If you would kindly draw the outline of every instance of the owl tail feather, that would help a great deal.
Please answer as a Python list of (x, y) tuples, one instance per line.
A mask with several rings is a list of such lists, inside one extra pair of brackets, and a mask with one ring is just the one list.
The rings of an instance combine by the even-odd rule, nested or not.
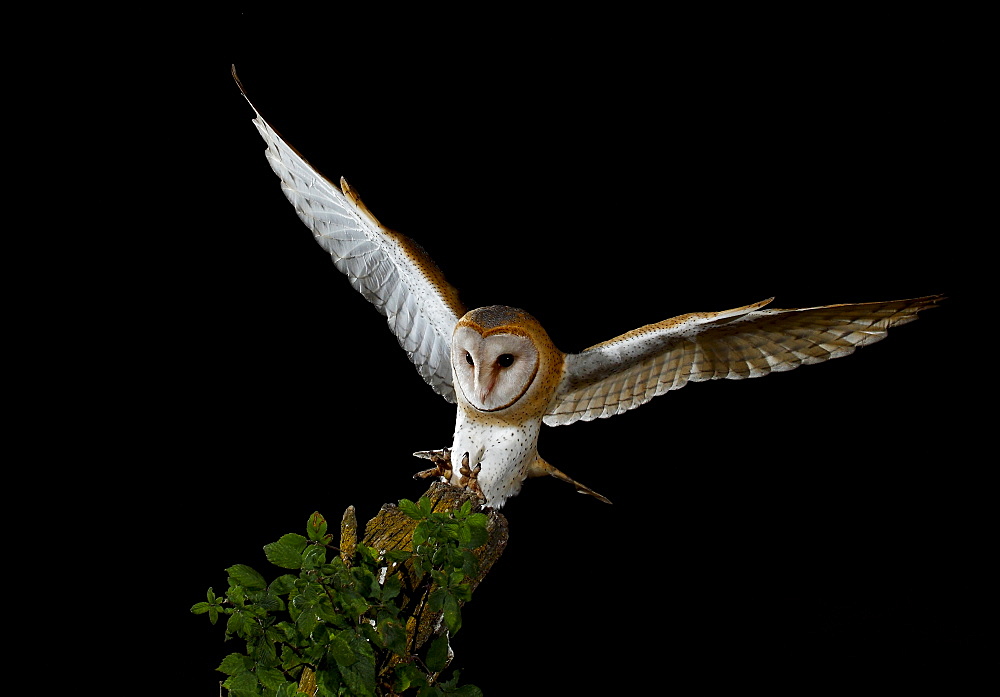
[(605, 503), (610, 504), (612, 503), (609, 499), (576, 481), (549, 463), (539, 456), (529, 468), (527, 474), (529, 478), (547, 475), (557, 478), (574, 486), (577, 492), (590, 495)]

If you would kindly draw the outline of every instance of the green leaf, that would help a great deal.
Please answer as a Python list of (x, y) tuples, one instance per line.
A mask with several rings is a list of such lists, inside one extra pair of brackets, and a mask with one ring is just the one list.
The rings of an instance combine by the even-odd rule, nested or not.
[(317, 591), (320, 588), (315, 584), (307, 584), (302, 587), (300, 592), (293, 597), (290, 596), (290, 608), (302, 611), (312, 609), (319, 600), (320, 597)]
[(427, 498), (422, 498), (421, 503), (426, 501), (428, 508), (427, 513), (433, 523), (440, 527), (453, 523), (453, 515), (449, 512), (432, 512), (430, 508), (430, 502)]
[(381, 591), (381, 598), (383, 602), (390, 600), (396, 597), (401, 591), (402, 586), (399, 574), (393, 574), (386, 579)]
[(451, 678), (445, 681), (438, 679), (437, 685), (440, 689), (442, 693), (449, 694), (457, 687), (460, 675), (460, 670), (455, 670)]
[(228, 675), (235, 675), (249, 671), (252, 667), (252, 663), (248, 656), (237, 653), (231, 653), (224, 658), (222, 662), (216, 670), (224, 673)]
[(416, 548), (425, 543), (428, 538), (428, 527), (425, 522), (421, 521), (415, 528), (412, 535), (412, 543), (415, 549)]
[(404, 498), (399, 501), (399, 507), (401, 511), (409, 517), (416, 520), (421, 520), (425, 517), (424, 515), (413, 501)]
[(483, 693), (481, 689), (474, 685), (464, 685), (448, 693), (457, 697), (483, 697)]
[(248, 653), (254, 662), (265, 667), (272, 667), (277, 665), (277, 652), (275, 643), (266, 636), (262, 635), (251, 641), (247, 642)]
[(298, 690), (298, 686), (297, 682), (287, 682), (275, 692), (275, 697), (297, 697), (302, 694)]
[(402, 626), (397, 622), (386, 617), (380, 617), (377, 626), (377, 632), (381, 640), (383, 645), (397, 655), (403, 655), (406, 650), (406, 633)]
[(443, 606), (444, 597), (446, 593), (445, 588), (437, 587), (429, 594), (427, 602), (428, 608), (431, 612), (437, 612), (441, 610)]
[(350, 631), (346, 637), (355, 658), (354, 662), (347, 667), (338, 663), (338, 667), (345, 683), (349, 687), (353, 694), (366, 697), (375, 695), (376, 677), (374, 655), (371, 645), (362, 637)]
[(339, 595), (339, 599), (344, 613), (350, 617), (358, 617), (368, 611), (369, 605), (365, 599), (359, 594), (353, 591), (342, 591)]
[(214, 604), (210, 604), (206, 602), (201, 602), (194, 605), (190, 610), (195, 614), (204, 614), (206, 611), (209, 615), (210, 620), (213, 625), (216, 624), (219, 616), (219, 607)]
[(333, 632), (324, 624), (318, 624), (310, 636), (312, 646), (307, 645), (306, 650), (307, 655), (311, 656), (315, 662), (326, 655), (326, 650)]
[(328, 523), (323, 516), (318, 512), (314, 512), (310, 517), (307, 526), (307, 533), (310, 539), (317, 541), (321, 541), (327, 533)]
[(427, 653), (426, 665), (431, 672), (436, 673), (441, 672), (447, 666), (449, 644), (447, 635), (441, 635), (432, 642)]
[(253, 590), (262, 589), (266, 587), (266, 583), (262, 575), (247, 565), (237, 564), (226, 569), (229, 577), (233, 579), (240, 585), (248, 589)]
[(229, 582), (232, 584), (226, 593), (226, 598), (237, 607), (242, 608), (245, 602), (246, 596), (246, 589), (242, 586), (234, 579), (230, 577)]
[(451, 593), (446, 593), (443, 602), (444, 620), (449, 630), (454, 634), (458, 632), (461, 627), (462, 621), (460, 605), (456, 596)]
[(271, 563), (282, 568), (297, 569), (302, 568), (302, 553), (307, 544), (306, 537), (293, 533), (288, 533), (275, 542), (264, 546), (265, 555)]
[(450, 587), (450, 592), (460, 601), (468, 602), (471, 598), (472, 590), (471, 584), (467, 583), (458, 583)]
[(285, 682), (278, 687), (274, 693), (274, 697), (297, 697), (297, 683), (291, 682)]
[(290, 574), (285, 574), (274, 579), (268, 587), (269, 592), (276, 595), (284, 595), (290, 593), (295, 587), (296, 577)]
[(293, 644), (299, 644), (302, 640), (302, 636), (294, 625), (288, 622), (280, 622), (275, 626), (275, 630), (281, 632), (284, 636), (284, 640), (292, 643)]
[(395, 667), (395, 674), (396, 678), (393, 684), (394, 689), (398, 692), (402, 692), (411, 687), (420, 686), (426, 686), (427, 682), (427, 676), (422, 670), (412, 663), (401, 663)]
[[(373, 567), (377, 562), (379, 556), (376, 550), (363, 544), (359, 543), (356, 548), (356, 555), (359, 559), (359, 563), (366, 564)], [(338, 561), (340, 557), (336, 557), (334, 561)]]
[(227, 626), (226, 630), (227, 634), (235, 634), (242, 637), (244, 636), (244, 630), (246, 626), (246, 616), (242, 611), (237, 611), (230, 615), (227, 621)]
[(344, 618), (342, 617), (338, 608), (334, 607), (329, 598), (324, 598), (311, 607), (321, 619), (325, 621), (340, 627), (345, 626)]
[(437, 566), (438, 566), (448, 563), (451, 557), (452, 546), (444, 544), (436, 548), (432, 556), (432, 563)]
[(385, 553), (385, 560), (393, 562), (403, 562), (409, 559), (414, 554), (410, 551), (404, 550), (392, 550)]
[(278, 611), (284, 609), (284, 602), (276, 595), (266, 591), (257, 591), (247, 596), (254, 602), (256, 606), (266, 611)]
[(330, 654), (339, 666), (347, 667), (353, 664), (357, 659), (352, 649), (348, 640), (344, 635), (351, 630), (345, 630), (342, 632), (336, 632), (331, 634), (329, 644)]
[(462, 563), (461, 567), (463, 572), (466, 576), (471, 578), (477, 576), (479, 567), (479, 561), (473, 553), (469, 550), (462, 550), (461, 555)]
[[(332, 666), (328, 669), (317, 670), (315, 674), (318, 688), (318, 695), (321, 697), (338, 697), (343, 694), (347, 694), (341, 690), (342, 683), (339, 672)], [(297, 693), (294, 697), (301, 697)]]
[(293, 649), (288, 645), (282, 645), (281, 666), (286, 671), (302, 664), (303, 662)]
[(253, 612), (244, 611), (235, 611), (231, 616), (227, 624), (227, 631), (230, 633), (235, 633), (242, 638), (247, 639), (261, 635), (263, 630)]
[(261, 695), (256, 675), (250, 672), (246, 672), (232, 676), (226, 681), (226, 685), (230, 691), (231, 695), (235, 695), (238, 697), (244, 697)]
[(367, 588), (375, 588), (377, 591), (377, 580), (375, 575), (369, 566), (362, 566), (356, 565), (348, 570), (343, 576), (348, 583), (352, 580), (358, 585), (359, 589), (363, 591)]
[(286, 640), (286, 633), (276, 625), (273, 626), (270, 626), (265, 629), (265, 635), (269, 641), (275, 644), (283, 644)]
[(301, 568), (308, 569), (317, 569), (325, 564), (326, 560), (326, 549), (317, 545), (310, 545), (300, 556), (300, 560)]
[(417, 505), (421, 512), (426, 516), (430, 516), (432, 512), (432, 503), (430, 499), (426, 496), (422, 496), (419, 500)]
[(468, 517), (466, 522), (470, 525), (485, 529), (488, 523), (489, 519), (487, 515), (482, 513), (475, 513)]
[(280, 670), (273, 668), (258, 668), (256, 672), (257, 678), (264, 687), (272, 690), (276, 690), (284, 686), (287, 682)]
[(461, 538), (462, 546), (468, 549), (477, 549), (487, 542), (488, 538), (488, 533), (485, 527), (473, 525), (467, 525), (462, 527), (465, 533)]
[(317, 626), (319, 621), (315, 612), (311, 609), (301, 612), (296, 620), (295, 625), (296, 628), (302, 635), (309, 636)]

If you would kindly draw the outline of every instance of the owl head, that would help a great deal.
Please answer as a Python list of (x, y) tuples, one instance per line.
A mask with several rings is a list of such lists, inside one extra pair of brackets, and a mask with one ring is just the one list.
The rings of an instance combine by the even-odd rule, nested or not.
[(468, 312), (457, 322), (451, 342), (451, 361), (459, 402), (479, 412), (507, 416), (512, 414), (523, 415), (538, 413), (547, 406), (560, 376), (564, 357), (535, 318), (520, 309), (503, 306), (489, 306)]

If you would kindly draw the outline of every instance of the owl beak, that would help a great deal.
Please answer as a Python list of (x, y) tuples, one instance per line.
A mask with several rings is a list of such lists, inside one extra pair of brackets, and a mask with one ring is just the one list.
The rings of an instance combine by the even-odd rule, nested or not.
[(489, 396), (496, 384), (498, 372), (493, 366), (486, 367), (477, 367), (475, 372), (476, 388), (481, 404), (486, 405)]

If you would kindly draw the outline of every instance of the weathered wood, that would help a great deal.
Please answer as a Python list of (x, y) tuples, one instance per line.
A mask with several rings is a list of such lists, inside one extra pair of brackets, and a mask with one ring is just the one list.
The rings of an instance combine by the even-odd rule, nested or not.
[(357, 520), (354, 506), (352, 505), (346, 509), (342, 518), (340, 530), (340, 541), (339, 546), (341, 559), (349, 567), (357, 548)]

